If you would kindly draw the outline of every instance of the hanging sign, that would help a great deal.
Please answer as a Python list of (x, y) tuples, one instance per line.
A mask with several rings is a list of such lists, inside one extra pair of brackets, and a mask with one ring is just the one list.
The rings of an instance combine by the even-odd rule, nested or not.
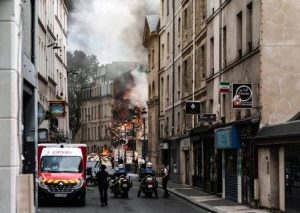
[(56, 117), (64, 117), (65, 115), (65, 101), (58, 100), (56, 101), (49, 101), (49, 110), (51, 114), (51, 116)]
[(186, 114), (200, 114), (200, 101), (186, 101)]
[(251, 83), (248, 83), (244, 84), (232, 84), (232, 107), (238, 109), (251, 109), (252, 107), (253, 96), (252, 89), (252, 85)]

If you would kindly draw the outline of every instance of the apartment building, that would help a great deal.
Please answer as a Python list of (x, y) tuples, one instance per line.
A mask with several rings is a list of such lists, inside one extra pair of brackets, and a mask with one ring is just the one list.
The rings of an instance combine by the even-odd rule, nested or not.
[[(36, 46), (37, 48), (36, 61), (36, 65), (38, 73), (38, 91), (39, 101), (46, 110), (50, 111), (51, 116), (40, 125), (39, 128), (48, 130), (49, 136), (45, 141), (55, 142), (59, 141), (67, 141), (69, 133), (69, 122), (67, 82), (67, 63), (66, 54), (67, 32), (67, 9), (64, 0), (51, 0), (49, 1), (43, 0), (38, 2), (37, 7), (37, 14), (38, 18)], [(51, 115), (51, 105), (61, 105), (65, 112), (58, 116), (53, 116), (53, 112)]]
[[(297, 62), (299, 41), (297, 22), (293, 21), (299, 11), (295, 3), (283, 1), (248, 0), (244, 1), (232, 0), (194, 0), (175, 1), (161, 0), (160, 29), (159, 37), (160, 41), (159, 89), (159, 133), (161, 153), (161, 162), (170, 165), (172, 180), (197, 186), (208, 192), (220, 194), (223, 198), (250, 205), (258, 205), (284, 211), (299, 211), (297, 188), (298, 155), (298, 129), (299, 111), (297, 93), (298, 66)], [(200, 115), (186, 115), (185, 102), (191, 100), (200, 102)], [(152, 50), (148, 48), (149, 56)]]
[(150, 15), (145, 17), (145, 23), (143, 39), (143, 45), (147, 48), (148, 52), (148, 80), (149, 84), (148, 89), (148, 123), (149, 128), (148, 131), (148, 155), (149, 159), (153, 164), (155, 168), (161, 168), (161, 162), (159, 158), (159, 125), (158, 121), (159, 109), (159, 91), (158, 78), (160, 58), (160, 53), (159, 55), (160, 47), (159, 31), (160, 21), (160, 15)]

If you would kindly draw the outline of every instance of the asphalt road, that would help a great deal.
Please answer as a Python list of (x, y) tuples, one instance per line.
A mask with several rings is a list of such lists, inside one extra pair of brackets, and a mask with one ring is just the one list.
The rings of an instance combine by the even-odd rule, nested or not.
[(44, 207), (38, 208), (37, 212), (40, 213), (96, 213), (100, 212), (107, 213), (166, 213), (194, 213), (199, 212), (204, 213), (209, 212), (197, 207), (192, 204), (173, 195), (168, 198), (163, 198), (163, 192), (159, 190), (159, 199), (150, 198), (146, 198), (142, 195), (141, 197), (137, 197), (138, 186), (136, 182), (135, 182), (133, 187), (131, 188), (128, 199), (117, 198), (113, 198), (113, 196), (109, 191), (108, 196), (108, 207), (100, 207), (99, 194), (98, 189), (95, 187), (89, 189), (87, 193), (86, 202), (86, 207), (75, 207), (70, 204), (51, 205)]

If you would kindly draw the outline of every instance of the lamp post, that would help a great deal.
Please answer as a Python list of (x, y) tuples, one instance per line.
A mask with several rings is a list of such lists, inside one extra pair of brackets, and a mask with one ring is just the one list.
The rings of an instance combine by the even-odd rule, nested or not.
[(146, 123), (145, 125), (146, 120), (147, 112), (145, 108), (143, 108), (142, 112), (141, 112), (143, 120), (144, 131), (143, 134), (144, 135), (142, 147), (142, 156), (145, 161), (146, 161), (146, 138), (145, 140), (146, 132)]
[[(127, 134), (126, 130), (127, 131), (126, 127), (127, 129), (127, 120), (125, 120), (124, 123), (125, 129), (125, 144), (127, 145), (126, 141), (127, 143), (127, 135), (126, 134)], [(124, 158), (124, 164), (128, 163), (127, 162), (127, 150), (125, 147)]]
[(132, 148), (133, 153), (132, 156), (132, 162), (134, 162), (135, 158), (135, 148), (136, 144), (135, 143), (136, 143), (135, 136), (135, 127), (136, 117), (134, 114), (131, 119), (132, 127), (132, 137), (133, 135), (134, 144)]

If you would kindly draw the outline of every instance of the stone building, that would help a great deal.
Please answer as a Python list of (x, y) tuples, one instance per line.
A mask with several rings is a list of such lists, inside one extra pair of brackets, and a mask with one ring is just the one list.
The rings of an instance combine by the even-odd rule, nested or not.
[(84, 90), (83, 95), (83, 101), (81, 104), (81, 123), (80, 129), (77, 134), (75, 138), (75, 142), (86, 143), (88, 148), (89, 153), (102, 151), (102, 147), (106, 146), (110, 147), (112, 140), (111, 133), (109, 130), (113, 123), (113, 112), (115, 104), (114, 93), (114, 80), (122, 74), (126, 72), (135, 68), (138, 63), (132, 62), (114, 62), (110, 64), (103, 65), (99, 67), (95, 83), (89, 87)]
[(58, 101), (64, 104), (65, 112), (64, 117), (52, 117), (41, 124), (38, 128), (48, 130), (49, 134), (47, 139), (42, 142), (56, 142), (61, 138), (68, 139), (69, 129), (69, 121), (67, 83), (67, 63), (66, 54), (67, 32), (67, 9), (64, 0), (57, 1), (39, 1), (37, 5), (36, 4), (38, 21), (37, 28), (37, 37), (35, 44), (37, 53), (36, 56), (36, 66), (38, 73), (38, 99), (44, 108), (51, 111), (49, 107), (52, 102)]
[(145, 17), (145, 23), (143, 41), (143, 45), (147, 48), (148, 52), (148, 71), (149, 69), (148, 80), (149, 84), (148, 88), (148, 120), (149, 130), (148, 155), (149, 159), (153, 164), (155, 168), (160, 168), (159, 149), (159, 139), (158, 135), (159, 129), (158, 117), (159, 105), (159, 89), (158, 85), (159, 59), (160, 44), (159, 33), (160, 19), (159, 15), (150, 15)]
[[(295, 2), (270, 0), (249, 0), (245, 1), (231, 0), (210, 1), (204, 0), (189, 0), (175, 1), (161, 0), (160, 30), (159, 35), (160, 42), (158, 82), (159, 94), (159, 133), (161, 153), (161, 162), (170, 164), (172, 180), (197, 186), (208, 192), (220, 194), (223, 198), (250, 205), (259, 204), (264, 207), (290, 212), (299, 210), (298, 176), (299, 170), (298, 149), (299, 101), (297, 97), (298, 89), (298, 64), (296, 59), (299, 55), (298, 40), (299, 25), (294, 20), (300, 10)], [(185, 115), (185, 102), (190, 100), (200, 101), (200, 116)], [(149, 57), (152, 50), (148, 47)], [(148, 63), (151, 65), (151, 56)]]

